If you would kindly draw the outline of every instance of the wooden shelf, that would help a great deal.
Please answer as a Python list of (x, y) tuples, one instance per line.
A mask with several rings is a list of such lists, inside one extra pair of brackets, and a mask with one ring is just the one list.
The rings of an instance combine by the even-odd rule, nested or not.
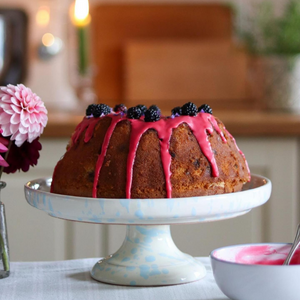
[(300, 115), (285, 113), (275, 112), (253, 111), (249, 110), (247, 111), (235, 111), (231, 112), (227, 111), (215, 111), (214, 115), (218, 117), (222, 120), (229, 132), (235, 136), (300, 136)]
[(81, 120), (83, 116), (74, 115), (70, 114), (58, 113), (49, 113), (48, 116), (48, 123), (46, 127), (42, 136), (42, 137), (61, 138), (70, 137), (71, 135), (74, 131), (77, 125)]

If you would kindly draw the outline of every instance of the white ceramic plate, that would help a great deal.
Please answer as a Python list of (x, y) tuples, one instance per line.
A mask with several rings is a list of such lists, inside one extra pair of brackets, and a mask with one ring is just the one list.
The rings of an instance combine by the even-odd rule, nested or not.
[(49, 192), (52, 178), (45, 178), (33, 180), (29, 182), (25, 185), (25, 194), (27, 202), (34, 207), (44, 211), (54, 217), (77, 221), (96, 223), (121, 224), (134, 225), (139, 224), (144, 225), (167, 224), (190, 223), (213, 221), (239, 216), (249, 211), (253, 208), (262, 205), (269, 199), (271, 192), (271, 183), (269, 179), (256, 175), (252, 175), (251, 181), (244, 185), (243, 191), (239, 192), (219, 195), (165, 199), (109, 199), (78, 197), (55, 194)]

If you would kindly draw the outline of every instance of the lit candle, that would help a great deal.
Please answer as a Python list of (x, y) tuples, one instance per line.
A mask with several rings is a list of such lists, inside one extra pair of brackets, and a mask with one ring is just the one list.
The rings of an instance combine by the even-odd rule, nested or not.
[(87, 71), (89, 61), (88, 58), (88, 26), (90, 22), (91, 19), (89, 13), (89, 4), (88, 0), (75, 0), (74, 15), (73, 22), (77, 28), (78, 40), (78, 57), (79, 61), (78, 62), (79, 72), (81, 75), (85, 75)]

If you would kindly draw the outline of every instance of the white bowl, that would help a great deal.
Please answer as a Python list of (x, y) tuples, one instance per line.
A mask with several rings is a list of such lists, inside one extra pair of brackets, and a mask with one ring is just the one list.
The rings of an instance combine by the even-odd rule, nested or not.
[(297, 250), (293, 258), (291, 266), (283, 266), (282, 264), (290, 249), (291, 244), (273, 244), (249, 244), (230, 246), (213, 250), (210, 255), (211, 263), (215, 279), (218, 286), (226, 296), (233, 300), (300, 300), (300, 249)]

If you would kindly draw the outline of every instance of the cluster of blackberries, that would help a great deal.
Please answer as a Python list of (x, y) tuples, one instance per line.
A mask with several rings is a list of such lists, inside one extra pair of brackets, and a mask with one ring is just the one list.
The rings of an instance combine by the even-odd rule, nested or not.
[(204, 104), (197, 108), (198, 107), (194, 104), (195, 103), (189, 102), (180, 107), (179, 106), (174, 108), (173, 108), (171, 112), (173, 116), (187, 115), (188, 116), (196, 116), (198, 112), (202, 112), (212, 114), (212, 110), (210, 106), (206, 104)]
[[(134, 107), (132, 107), (128, 109), (127, 108), (124, 104), (119, 104), (114, 107), (113, 111), (117, 113), (126, 114), (129, 119), (140, 119), (143, 115), (144, 117), (144, 121), (147, 122), (154, 122), (160, 120), (161, 114), (161, 112), (159, 108), (155, 105), (153, 105), (148, 108), (144, 105), (138, 105)], [(86, 116), (98, 117), (106, 115), (112, 112), (111, 108), (107, 105), (103, 104), (90, 104), (86, 110)]]
[(137, 106), (129, 108), (127, 112), (127, 117), (131, 119), (138, 119), (144, 116), (144, 121), (147, 122), (154, 122), (160, 120), (161, 112), (159, 108), (155, 105), (150, 106), (147, 110), (147, 107), (144, 105), (137, 105)]
[(148, 108), (148, 109), (145, 113), (145, 119), (144, 117), (145, 122), (154, 122), (159, 121), (161, 116), (161, 112), (157, 105), (153, 105)]
[[(153, 105), (148, 108), (144, 105), (139, 105), (132, 107), (128, 109), (124, 104), (119, 104), (114, 107), (113, 111), (117, 113), (126, 114), (129, 119), (139, 119), (144, 115), (144, 122), (155, 122), (160, 120), (161, 116), (161, 112), (157, 105)], [(204, 104), (198, 107), (192, 102), (188, 102), (181, 107), (176, 107), (172, 109), (172, 116), (179, 116), (183, 115), (190, 116), (196, 116), (200, 112), (212, 114), (212, 110), (208, 104)], [(108, 105), (104, 104), (90, 104), (86, 110), (86, 116), (100, 117), (108, 114), (112, 112), (112, 109)]]
[(111, 113), (111, 109), (108, 105), (104, 104), (92, 104), (88, 106), (86, 110), (86, 116), (100, 117), (101, 116), (106, 115), (110, 113)]

